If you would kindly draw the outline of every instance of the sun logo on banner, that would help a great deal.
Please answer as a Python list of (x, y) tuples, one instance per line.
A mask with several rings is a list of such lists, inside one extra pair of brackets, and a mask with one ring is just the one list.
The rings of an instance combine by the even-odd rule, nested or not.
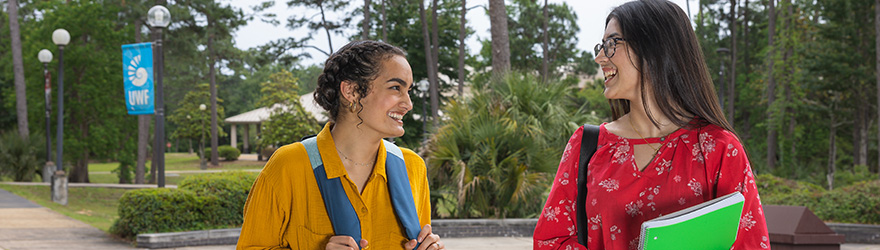
[(127, 73), (129, 77), (129, 79), (133, 85), (138, 87), (143, 86), (147, 82), (148, 78), (148, 74), (146, 69), (142, 67), (138, 67), (142, 56), (138, 55), (133, 57), (130, 63), (127, 68), (128, 69)]

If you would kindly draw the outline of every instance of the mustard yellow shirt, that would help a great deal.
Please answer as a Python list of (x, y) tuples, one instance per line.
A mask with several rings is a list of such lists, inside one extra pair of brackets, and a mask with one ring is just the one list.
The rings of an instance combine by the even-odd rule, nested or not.
[[(304, 146), (298, 142), (279, 148), (269, 160), (253, 185), (244, 208), (244, 221), (236, 249), (324, 249), (331, 236), (335, 235)], [(332, 125), (328, 123), (317, 136), (317, 143), (328, 178), (340, 177), (347, 196), (360, 219), (362, 237), (368, 241), (368, 249), (404, 249), (403, 245), (407, 240), (403, 229), (394, 212), (388, 190), (385, 167), (386, 152), (383, 144), (379, 142), (379, 151), (375, 166), (361, 194), (359, 194), (356, 185), (349, 177), (338, 155), (329, 129)], [(406, 165), (415, 205), (421, 226), (431, 223), (429, 192), (426, 169), (424, 160), (409, 149), (401, 148)]]

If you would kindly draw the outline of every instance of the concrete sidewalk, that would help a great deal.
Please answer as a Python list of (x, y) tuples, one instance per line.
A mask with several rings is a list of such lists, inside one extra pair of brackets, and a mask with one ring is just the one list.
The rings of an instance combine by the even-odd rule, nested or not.
[[(0, 250), (58, 249), (137, 249), (128, 243), (114, 238), (100, 230), (89, 225), (60, 214), (4, 190), (0, 188)], [(444, 238), (442, 242), (451, 250), (455, 249), (462, 250), (502, 249), (523, 250), (532, 249), (532, 238), (514, 237), (483, 237), (481, 238)], [(843, 244), (841, 250), (880, 250), (880, 245)], [(235, 245), (221, 245), (219, 246), (208, 246), (176, 248), (190, 250), (228, 250), (235, 249)]]
[[(89, 225), (60, 214), (4, 190), (0, 188), (0, 250), (57, 249), (137, 249), (128, 243), (114, 238), (100, 230)], [(479, 249), (503, 249), (524, 250), (531, 249), (531, 238), (511, 238), (499, 237), (497, 238), (465, 238), (443, 239), (448, 249), (474, 250)], [(186, 247), (176, 249), (199, 250), (220, 250), (235, 249), (234, 245)]]
[(131, 248), (128, 243), (113, 239), (102, 231), (82, 222), (72, 219), (13, 194), (0, 188), (0, 249), (118, 249)]

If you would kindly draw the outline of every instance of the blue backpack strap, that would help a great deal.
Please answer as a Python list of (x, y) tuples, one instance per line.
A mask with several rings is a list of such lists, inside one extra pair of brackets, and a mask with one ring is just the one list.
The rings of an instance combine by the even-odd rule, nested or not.
[[(420, 222), (417, 214), (405, 163), (401, 149), (389, 141), (383, 140), (384, 145), (387, 153), (386, 158), (386, 174), (388, 181), (389, 190), (393, 206), (398, 219), (404, 227), (408, 239), (412, 240), (417, 238), (421, 230)], [(414, 249), (418, 248), (417, 244)]]
[(360, 221), (357, 214), (347, 196), (341, 182), (340, 178), (328, 179), (326, 173), (317, 144), (316, 137), (312, 137), (302, 141), (302, 143), (307, 151), (310, 162), (328, 214), (333, 228), (336, 235), (343, 235), (352, 237), (358, 245), (362, 237), (361, 230)]

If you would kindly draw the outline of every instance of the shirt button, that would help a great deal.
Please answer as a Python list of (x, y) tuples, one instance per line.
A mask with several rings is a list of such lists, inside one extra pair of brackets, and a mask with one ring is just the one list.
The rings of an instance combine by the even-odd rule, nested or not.
[(362, 207), (361, 211), (363, 212), (361, 213), (367, 213), (367, 208), (363, 207)]

